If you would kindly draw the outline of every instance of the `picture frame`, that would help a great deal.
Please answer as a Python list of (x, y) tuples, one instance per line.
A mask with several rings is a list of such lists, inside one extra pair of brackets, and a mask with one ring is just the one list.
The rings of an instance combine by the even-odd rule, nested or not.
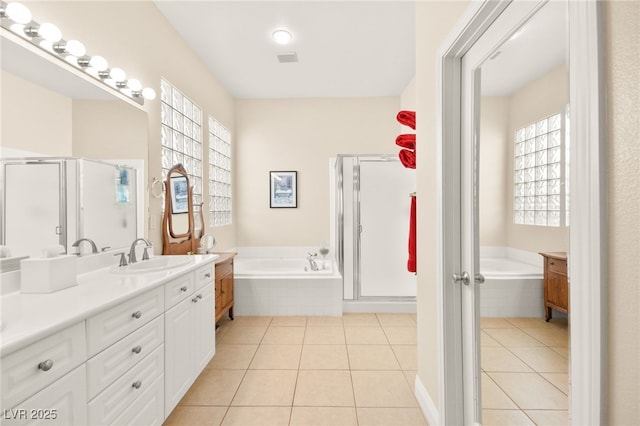
[(297, 171), (270, 171), (270, 208), (297, 208)]
[(172, 210), (172, 214), (177, 214), (188, 213), (188, 204), (189, 190), (187, 176), (178, 175), (180, 176), (171, 176), (170, 181), (171, 206)]

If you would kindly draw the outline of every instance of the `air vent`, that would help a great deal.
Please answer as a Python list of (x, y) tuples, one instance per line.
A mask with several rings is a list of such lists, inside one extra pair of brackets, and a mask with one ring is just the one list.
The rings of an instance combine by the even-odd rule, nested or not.
[(277, 54), (278, 61), (281, 63), (291, 63), (298, 62), (297, 52), (286, 52), (288, 53), (283, 53)]

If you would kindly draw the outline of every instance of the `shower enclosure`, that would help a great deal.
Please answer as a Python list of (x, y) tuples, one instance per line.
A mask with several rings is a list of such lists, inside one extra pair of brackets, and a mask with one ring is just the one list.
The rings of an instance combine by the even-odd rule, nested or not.
[(405, 169), (395, 155), (340, 155), (332, 159), (331, 172), (335, 197), (333, 204), (334, 217), (332, 222), (334, 234), (334, 247), (343, 282), (345, 311), (410, 312), (415, 309), (416, 275), (407, 271), (408, 245), (410, 210), (410, 195), (415, 189), (415, 170)]
[(86, 159), (40, 157), (30, 158), (0, 159), (0, 244), (9, 247), (14, 256), (40, 256), (44, 248), (61, 245), (69, 254), (76, 250), (70, 246), (76, 239), (91, 238), (101, 248), (126, 247), (141, 231), (137, 189), (139, 177), (135, 168)]

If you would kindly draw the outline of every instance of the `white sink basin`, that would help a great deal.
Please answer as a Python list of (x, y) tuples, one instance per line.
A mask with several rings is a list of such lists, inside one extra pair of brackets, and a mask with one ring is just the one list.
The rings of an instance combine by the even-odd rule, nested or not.
[(111, 268), (109, 272), (127, 274), (135, 274), (167, 270), (188, 264), (193, 261), (193, 257), (189, 256), (156, 256), (158, 257), (153, 257), (148, 260), (141, 261), (122, 267), (116, 266)]

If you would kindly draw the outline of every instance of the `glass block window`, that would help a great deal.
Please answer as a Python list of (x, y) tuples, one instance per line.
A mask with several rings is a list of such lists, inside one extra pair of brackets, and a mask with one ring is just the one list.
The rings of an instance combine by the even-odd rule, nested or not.
[(209, 221), (211, 226), (223, 226), (232, 224), (232, 217), (231, 210), (232, 206), (231, 167), (231, 132), (211, 116), (208, 119), (209, 135)]
[(568, 225), (568, 195), (565, 190), (568, 186), (565, 183), (567, 168), (568, 152), (566, 148), (564, 131), (566, 118), (566, 114), (556, 114), (517, 130), (515, 134), (514, 201), (514, 224), (520, 224), (559, 227)]
[(200, 217), (201, 211), (198, 207), (203, 203), (202, 196), (202, 158), (203, 154), (202, 141), (202, 109), (165, 79), (161, 79), (161, 144), (162, 178), (165, 182), (168, 171), (175, 165), (182, 164), (189, 175), (190, 184), (193, 189), (193, 196), (195, 227), (199, 230), (201, 222)]

